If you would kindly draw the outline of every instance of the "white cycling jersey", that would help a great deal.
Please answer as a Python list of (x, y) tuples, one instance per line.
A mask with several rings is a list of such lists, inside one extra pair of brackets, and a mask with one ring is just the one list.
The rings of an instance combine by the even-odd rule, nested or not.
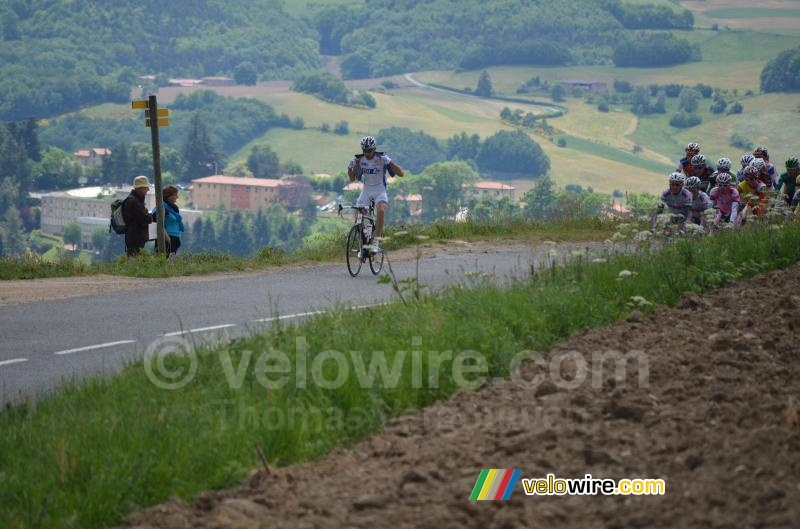
[(392, 160), (386, 155), (379, 155), (375, 154), (370, 160), (366, 156), (362, 156), (356, 160), (351, 160), (348, 166), (349, 169), (354, 169), (356, 161), (359, 163), (363, 181), (365, 188), (373, 188), (382, 187), (385, 191), (387, 184), (386, 172)]

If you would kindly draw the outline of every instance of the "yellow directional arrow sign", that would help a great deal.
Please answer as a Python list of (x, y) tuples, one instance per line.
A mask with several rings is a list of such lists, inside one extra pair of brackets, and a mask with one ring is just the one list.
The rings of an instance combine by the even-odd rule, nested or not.
[(146, 100), (135, 100), (133, 101), (132, 102), (132, 109), (147, 109), (148, 107), (148, 101)]
[[(158, 116), (159, 118), (168, 117), (169, 115), (169, 109), (164, 109), (161, 108), (157, 109)], [(150, 117), (150, 112), (149, 110), (145, 110), (145, 117), (148, 118)]]
[[(158, 126), (161, 127), (165, 127), (169, 126), (169, 119), (167, 118), (159, 118), (158, 121)], [(146, 119), (146, 126), (149, 127), (151, 126), (151, 121), (150, 119)]]

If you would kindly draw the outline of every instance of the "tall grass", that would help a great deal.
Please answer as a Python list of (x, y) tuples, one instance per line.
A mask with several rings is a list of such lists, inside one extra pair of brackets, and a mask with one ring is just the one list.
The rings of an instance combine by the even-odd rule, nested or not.
[[(177, 259), (168, 260), (145, 253), (134, 260), (123, 256), (112, 262), (104, 262), (88, 265), (66, 256), (55, 262), (50, 262), (36, 256), (28, 256), (17, 258), (0, 258), (0, 280), (108, 274), (138, 277), (166, 277), (207, 274), (218, 272), (252, 270), (297, 263), (331, 262), (342, 259), (348, 226), (339, 230), (320, 234), (293, 252), (286, 252), (278, 248), (264, 247), (250, 257), (237, 257), (222, 253), (181, 254)], [(422, 235), (436, 241), (444, 241), (457, 238), (471, 240), (481, 239), (500, 240), (512, 239), (531, 240), (550, 238), (561, 240), (601, 240), (613, 233), (614, 225), (609, 221), (594, 220), (590, 221), (578, 221), (543, 223), (531, 223), (506, 221), (485, 223), (448, 223), (416, 224), (402, 230), (406, 234), (391, 241), (385, 247), (393, 251), (419, 242), (415, 236)], [(398, 228), (386, 230), (387, 236), (402, 231)]]
[[(422, 350), (423, 373), (433, 374), (429, 351), (479, 351), (486, 358), (489, 377), (507, 375), (511, 356), (522, 350), (542, 350), (580, 329), (609, 324), (629, 314), (633, 295), (655, 304), (674, 304), (683, 291), (703, 291), (800, 260), (800, 224), (774, 229), (754, 229), (696, 241), (684, 240), (646, 251), (593, 258), (581, 254), (564, 265), (542, 268), (503, 287), (474, 276), (471, 284), (451, 288), (401, 305), (382, 306), (358, 311), (337, 308), (295, 326), (275, 327), (215, 350), (199, 349), (197, 374), (191, 384), (169, 392), (150, 383), (139, 361), (111, 379), (95, 378), (78, 385), (70, 385), (38, 401), (8, 407), (0, 416), (0, 526), (20, 528), (104, 527), (117, 523), (125, 514), (176, 496), (189, 498), (203, 490), (233, 486), (258, 462), (256, 446), (265, 453), (271, 464), (283, 465), (318, 457), (334, 447), (353, 442), (380, 428), (388, 418), (448, 397), (459, 387), (449, 375), (453, 362), (447, 359), (437, 368), (438, 386), (426, 375), (418, 388), (406, 363), (395, 384), (387, 384), (380, 375), (373, 387), (362, 387), (354, 372), (359, 351), (366, 365), (382, 350), (390, 367), (400, 351)], [(337, 389), (322, 389), (313, 383), (311, 368), (316, 354), (328, 350), (343, 351), (351, 375)], [(290, 380), (284, 388), (264, 389), (258, 379), (272, 366), (271, 380), (278, 380), (271, 362), (255, 368), (256, 358), (266, 350), (281, 350), (289, 356)], [(229, 386), (220, 357), (230, 356), (233, 373), (249, 358), (240, 387)], [(171, 370), (190, 367), (187, 359), (169, 355), (165, 366)], [(339, 371), (328, 361), (321, 371), (330, 381)], [(305, 374), (308, 387), (297, 387), (295, 373)], [(297, 337), (305, 338), (306, 345), (296, 357)], [(305, 368), (298, 368), (297, 359), (305, 359)]]

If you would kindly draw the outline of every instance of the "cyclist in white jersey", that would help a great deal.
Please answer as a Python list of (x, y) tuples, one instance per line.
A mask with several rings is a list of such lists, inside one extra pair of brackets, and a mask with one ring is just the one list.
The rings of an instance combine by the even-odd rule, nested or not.
[(388, 199), (386, 173), (402, 177), (404, 173), (400, 167), (391, 160), (386, 154), (376, 152), (376, 144), (374, 138), (366, 135), (361, 141), (363, 155), (357, 156), (348, 163), (348, 176), (351, 182), (361, 179), (363, 183), (363, 188), (355, 206), (362, 208), (362, 214), (373, 199), (376, 205), (376, 222), (374, 235), (376, 239), (371, 248), (373, 252), (379, 251), (378, 240), (382, 235), (385, 213), (389, 206)]

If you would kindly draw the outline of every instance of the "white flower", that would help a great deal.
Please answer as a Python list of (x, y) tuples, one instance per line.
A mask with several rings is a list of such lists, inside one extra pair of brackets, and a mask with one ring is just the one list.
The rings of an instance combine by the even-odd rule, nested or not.
[(607, 260), (603, 258), (595, 258), (591, 260), (592, 263), (596, 263), (598, 264), (607, 262)]
[(630, 302), (640, 307), (643, 307), (648, 306), (653, 304), (644, 298), (645, 297), (639, 296), (633, 296), (630, 298)]
[(571, 255), (574, 257), (584, 257), (586, 254), (586, 250), (584, 249), (576, 249), (571, 252)]
[(690, 222), (685, 225), (686, 232), (689, 233), (701, 233), (704, 231), (702, 226)]
[(639, 242), (643, 242), (648, 240), (652, 234), (648, 231), (641, 231), (636, 234), (635, 240)]
[(613, 234), (611, 240), (614, 241), (622, 241), (626, 239), (626, 236), (623, 234), (619, 232), (617, 232)]
[(556, 246), (557, 244), (556, 242), (548, 240), (544, 241), (543, 240), (543, 244), (550, 246)]
[(403, 236), (408, 234), (408, 231), (397, 231), (399, 232), (395, 232), (395, 236)]
[(779, 225), (772, 225), (771, 224), (770, 229), (774, 231), (778, 231), (781, 230), (782, 227)]
[(633, 275), (633, 272), (632, 272), (628, 270), (623, 270), (619, 272), (618, 277), (621, 278), (625, 278), (629, 277)]
[(550, 257), (554, 258), (558, 256), (558, 254), (557, 250), (553, 249), (552, 249), (548, 252)]
[(425, 235), (418, 235), (415, 237), (419, 240), (426, 240), (430, 239), (430, 237)]

